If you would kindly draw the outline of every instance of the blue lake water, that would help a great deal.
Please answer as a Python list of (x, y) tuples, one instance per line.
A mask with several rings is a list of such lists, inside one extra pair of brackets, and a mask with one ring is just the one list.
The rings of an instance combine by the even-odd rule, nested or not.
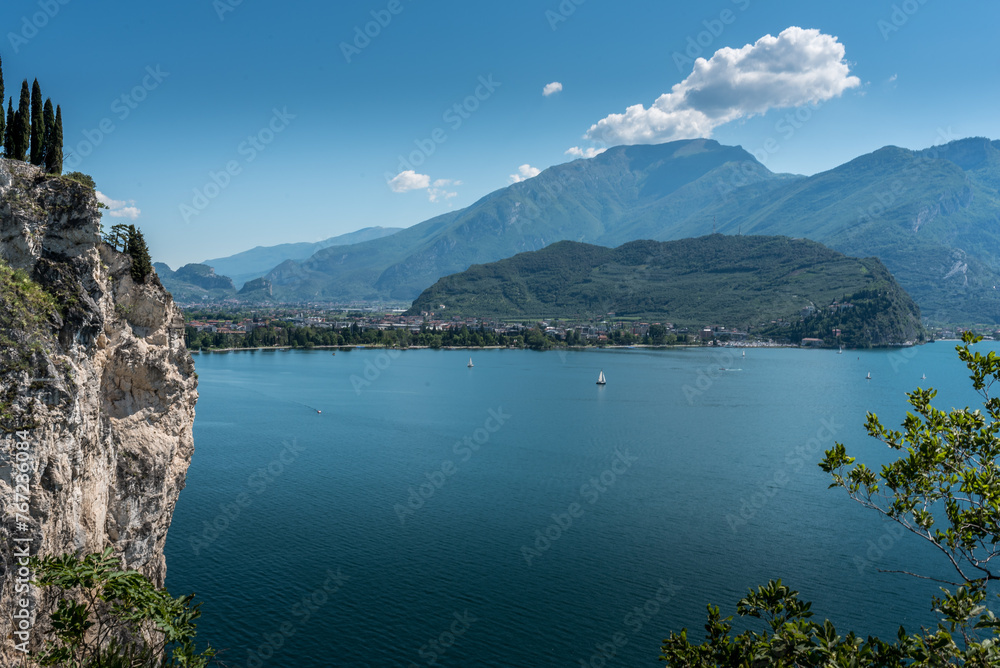
[[(908, 350), (870, 352), (751, 348), (745, 351), (710, 349), (547, 352), (496, 350), (471, 352), (418, 350), (391, 355), (379, 350), (247, 352), (195, 356), (200, 381), (194, 456), (167, 541), (168, 587), (175, 595), (192, 592), (204, 603), (198, 636), (225, 650), (222, 657), (230, 666), (599, 666), (602, 648), (609, 666), (656, 666), (660, 640), (684, 626), (700, 635), (709, 602), (731, 615), (747, 588), (779, 576), (843, 631), (893, 635), (899, 622), (911, 627), (934, 622), (929, 606), (937, 584), (877, 571), (901, 568), (948, 576), (933, 549), (899, 532), (834, 489), (816, 463), (835, 440), (871, 466), (890, 460), (889, 448), (867, 437), (862, 426), (869, 409), (895, 428), (906, 415), (905, 393), (921, 385), (939, 389), (936, 405), (945, 408), (979, 403), (952, 343), (939, 342)], [(603, 368), (609, 384), (594, 382)]]

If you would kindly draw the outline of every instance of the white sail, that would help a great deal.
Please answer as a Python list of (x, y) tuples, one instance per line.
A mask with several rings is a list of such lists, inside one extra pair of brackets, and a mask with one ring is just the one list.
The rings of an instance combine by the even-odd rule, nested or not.
[(603, 385), (606, 384), (605, 374), (604, 376), (603, 370), (601, 370), (597, 382), (597, 384)]
[(472, 368), (474, 366), (472, 360), (470, 356), (467, 366), (468, 368)]

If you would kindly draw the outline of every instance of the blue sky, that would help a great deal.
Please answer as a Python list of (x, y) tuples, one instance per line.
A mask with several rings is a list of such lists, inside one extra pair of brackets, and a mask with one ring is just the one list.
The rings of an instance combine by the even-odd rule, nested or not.
[(67, 166), (91, 174), (116, 211), (143, 229), (154, 258), (174, 266), (282, 242), (313, 241), (373, 225), (406, 227), (470, 203), (512, 181), (575, 158), (567, 149), (591, 150), (618, 143), (652, 143), (699, 134), (748, 149), (775, 172), (816, 173), (888, 144), (919, 149), (966, 135), (1000, 138), (999, 52), (994, 46), (1000, 3), (945, 3), (940, 0), (810, 2), (739, 0), (700, 2), (569, 0), (491, 3), (415, 0), (314, 1), (188, 0), (148, 3), (111, 0), (6, 0), (0, 10), (5, 33), (1, 46), (7, 95), (16, 95), (21, 79), (38, 77), (44, 93), (63, 107)]

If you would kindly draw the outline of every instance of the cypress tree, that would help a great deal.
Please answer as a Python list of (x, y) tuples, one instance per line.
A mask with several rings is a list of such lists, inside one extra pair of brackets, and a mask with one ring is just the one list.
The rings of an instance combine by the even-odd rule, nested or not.
[(12, 133), (13, 129), (13, 121), (12, 98), (9, 98), (3, 141), (4, 152), (6, 157), (11, 158), (13, 154), (13, 137)]
[(43, 122), (45, 130), (42, 146), (42, 160), (40, 164), (48, 166), (48, 161), (47, 156), (53, 140), (53, 135), (55, 131), (55, 117), (51, 99), (47, 98), (44, 106), (43, 117)]
[(30, 97), (27, 79), (22, 83), (19, 107), (17, 111), (14, 115), (13, 140), (13, 155), (8, 156), (16, 160), (25, 161), (30, 142)]
[(131, 274), (134, 280), (139, 283), (144, 283), (146, 278), (153, 270), (150, 256), (142, 234), (134, 225), (129, 225), (128, 232), (128, 237), (126, 243), (126, 252), (132, 259)]
[(4, 118), (2, 106), (2, 100), (5, 95), (2, 66), (2, 58), (0, 58), (0, 140), (6, 147), (6, 130), (7, 124)]
[(43, 104), (40, 86), (36, 78), (32, 84), (30, 103), (30, 162), (34, 165), (42, 165), (43, 154), (44, 152), (45, 124), (43, 114)]
[[(45, 156), (45, 169), (48, 174), (61, 174), (63, 167), (63, 135), (61, 111), (61, 106), (57, 106), (52, 130), (46, 143)], [(51, 106), (47, 104), (47, 109)]]

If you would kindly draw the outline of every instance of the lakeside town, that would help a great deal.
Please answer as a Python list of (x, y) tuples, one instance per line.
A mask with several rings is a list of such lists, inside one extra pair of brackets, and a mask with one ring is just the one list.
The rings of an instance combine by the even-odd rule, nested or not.
[[(353, 304), (345, 306), (313, 305), (276, 307), (267, 309), (228, 309), (210, 304), (198, 304), (185, 308), (185, 340), (191, 350), (233, 349), (263, 347), (335, 347), (361, 344), (394, 347), (516, 347), (546, 348), (562, 345), (589, 346), (640, 345), (711, 345), (836, 347), (840, 330), (833, 329), (828, 338), (805, 337), (798, 339), (756, 335), (752, 328), (709, 323), (698, 326), (681, 325), (665, 321), (642, 321), (616, 317), (615, 313), (609, 313), (601, 320), (573, 321), (559, 319), (509, 322), (495, 319), (444, 315), (436, 312), (424, 312), (419, 315), (405, 315), (402, 308)], [(967, 328), (989, 340), (1000, 338), (1000, 331), (987, 327), (930, 327), (931, 340), (960, 338)], [(771, 321), (774, 327), (790, 326), (791, 322)]]

